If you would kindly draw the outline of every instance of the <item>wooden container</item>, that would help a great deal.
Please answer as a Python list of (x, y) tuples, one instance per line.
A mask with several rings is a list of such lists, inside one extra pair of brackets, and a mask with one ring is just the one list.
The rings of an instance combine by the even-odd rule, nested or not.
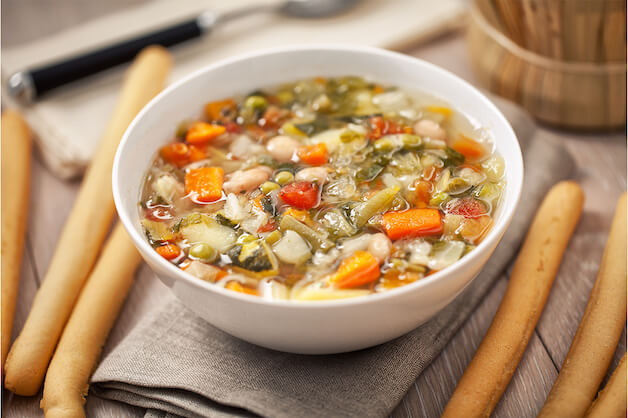
[(519, 45), (538, 54), (567, 61), (588, 62), (613, 62), (624, 61), (626, 56), (626, 0), (475, 0), (476, 4), (490, 24)]
[(600, 63), (596, 62), (570, 62), (552, 58), (527, 50), (508, 37), (488, 21), (505, 28), (506, 24), (495, 16), (485, 15), (486, 10), (491, 10), (483, 0), (477, 0), (471, 8), (471, 19), (467, 36), (473, 68), (479, 82), (492, 91), (506, 98), (519, 103), (540, 121), (562, 127), (584, 130), (607, 130), (619, 128), (626, 124), (626, 63), (625, 58), (621, 61)]

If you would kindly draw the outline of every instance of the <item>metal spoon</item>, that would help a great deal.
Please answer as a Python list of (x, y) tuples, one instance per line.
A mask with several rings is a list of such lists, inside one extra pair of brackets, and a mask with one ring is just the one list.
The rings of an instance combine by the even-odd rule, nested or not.
[(61, 86), (123, 63), (132, 60), (140, 50), (147, 46), (156, 44), (169, 47), (207, 34), (224, 23), (256, 13), (280, 13), (285, 15), (303, 18), (318, 18), (337, 14), (355, 5), (360, 0), (285, 0), (275, 3), (245, 7), (220, 14), (210, 11), (205, 11), (193, 18), (125, 41), (43, 66), (14, 73), (7, 81), (7, 90), (10, 95), (26, 103), (34, 101), (47, 92)]

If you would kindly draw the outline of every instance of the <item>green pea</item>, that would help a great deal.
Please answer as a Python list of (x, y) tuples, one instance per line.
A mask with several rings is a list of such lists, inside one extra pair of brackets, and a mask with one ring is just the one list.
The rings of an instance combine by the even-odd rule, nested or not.
[(295, 176), (291, 173), (287, 171), (280, 171), (280, 172), (276, 174), (274, 179), (276, 183), (283, 186), (293, 181)]
[(267, 181), (260, 185), (260, 188), (262, 192), (262, 193), (267, 194), (274, 190), (276, 190), (280, 188), (279, 184), (269, 181)]
[(434, 196), (430, 199), (429, 204), (431, 206), (439, 206), (444, 202), (448, 201), (450, 198), (449, 194), (442, 192)]
[(273, 231), (266, 236), (265, 240), (267, 244), (272, 245), (281, 239), (282, 235), (278, 230), (274, 230), (276, 231)]
[(217, 251), (208, 244), (206, 243), (198, 243), (190, 246), (189, 253), (190, 257), (206, 262), (213, 262), (217, 255)]
[(244, 106), (251, 109), (258, 110), (262, 110), (266, 108), (268, 104), (266, 99), (264, 97), (255, 95), (253, 96), (249, 96), (245, 101)]

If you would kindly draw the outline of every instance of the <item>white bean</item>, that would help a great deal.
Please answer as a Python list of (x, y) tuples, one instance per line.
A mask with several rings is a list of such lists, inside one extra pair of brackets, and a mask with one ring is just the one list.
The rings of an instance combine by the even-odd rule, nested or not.
[(437, 123), (431, 120), (427, 119), (423, 119), (414, 125), (414, 132), (418, 135), (428, 137), (433, 139), (446, 140), (446, 133), (444, 129)]
[(272, 171), (269, 167), (262, 166), (264, 167), (258, 167), (244, 171), (238, 171), (233, 173), (228, 181), (223, 184), (223, 188), (226, 193), (238, 193), (244, 191), (248, 191), (253, 189), (269, 179)]
[(310, 167), (301, 170), (296, 173), (295, 180), (299, 181), (303, 181), (316, 182), (319, 186), (323, 186), (327, 182), (327, 178), (328, 174), (327, 169), (322, 167)]
[(381, 233), (377, 233), (372, 236), (369, 243), (368, 247), (368, 251), (381, 262), (383, 261), (391, 254), (392, 244), (390, 240), (385, 234)]
[(273, 138), (267, 143), (266, 148), (271, 155), (274, 159), (280, 162), (290, 162), (292, 158), (300, 144), (299, 142), (287, 136), (277, 136)]

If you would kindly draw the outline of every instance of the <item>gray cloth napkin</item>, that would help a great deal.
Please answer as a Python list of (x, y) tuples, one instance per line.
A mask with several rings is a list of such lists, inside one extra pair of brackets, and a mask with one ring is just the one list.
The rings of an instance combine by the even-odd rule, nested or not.
[(522, 143), (526, 172), (522, 198), (511, 226), (481, 273), (458, 298), (431, 320), (415, 330), (390, 342), (372, 348), (344, 354), (319, 356), (296, 355), (269, 350), (244, 342), (210, 326), (173, 297), (168, 304), (155, 310), (142, 322), (108, 355), (104, 358), (92, 377), (92, 392), (98, 396), (146, 408), (150, 417), (182, 416), (189, 417), (205, 416), (216, 417), (249, 416), (256, 414), (272, 417), (337, 417), (383, 417), (390, 413), (419, 375), (439, 353), (475, 308), (514, 256), (544, 195), (552, 185), (571, 174), (574, 164), (565, 149), (535, 129), (534, 124), (514, 105), (495, 99), (511, 122)]

